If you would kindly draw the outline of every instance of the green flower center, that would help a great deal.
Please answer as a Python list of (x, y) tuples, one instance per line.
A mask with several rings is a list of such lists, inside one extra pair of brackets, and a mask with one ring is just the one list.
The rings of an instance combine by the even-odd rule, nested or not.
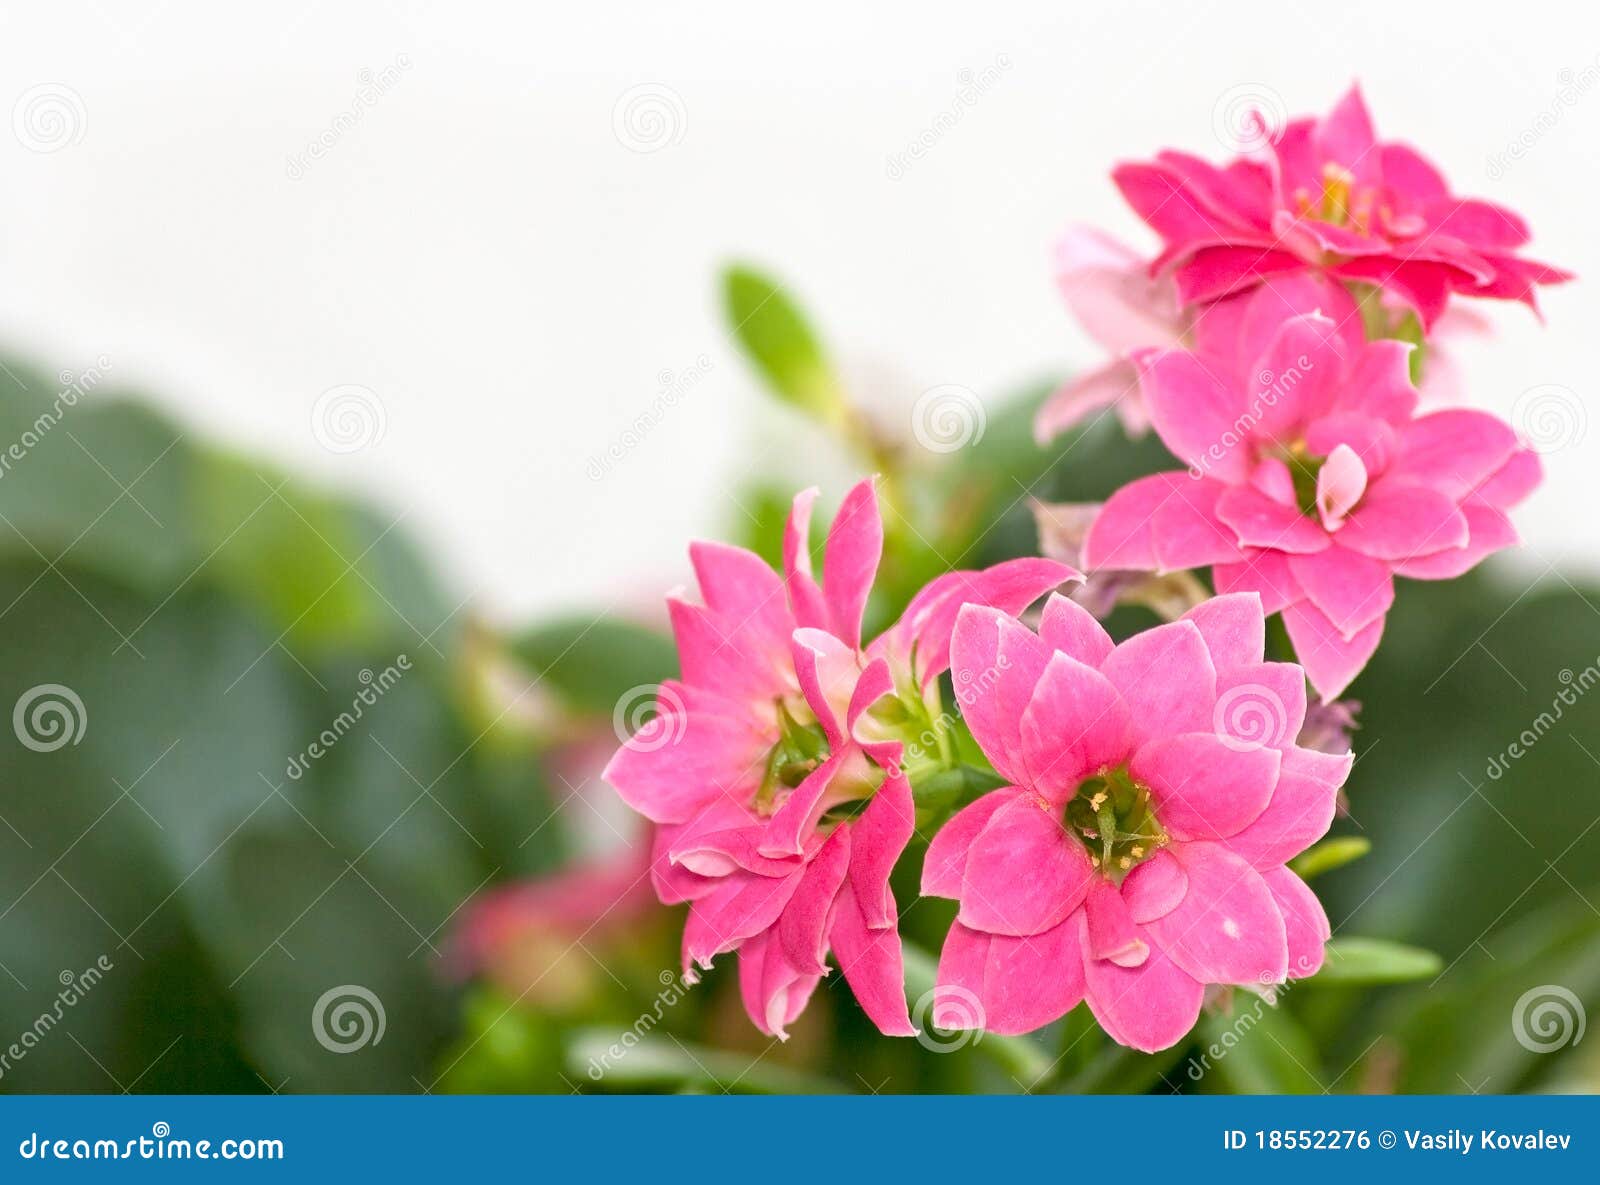
[(1064, 823), (1084, 845), (1095, 868), (1105, 875), (1118, 879), (1169, 842), (1169, 838), (1155, 817), (1149, 789), (1132, 779), (1126, 767), (1105, 771), (1084, 781), (1066, 806)]
[(827, 759), (830, 751), (826, 736), (820, 724), (815, 722), (803, 723), (795, 719), (784, 702), (780, 700), (776, 704), (780, 737), (769, 753), (754, 805), (761, 814), (770, 814), (776, 810), (789, 791), (797, 787), (819, 766)]

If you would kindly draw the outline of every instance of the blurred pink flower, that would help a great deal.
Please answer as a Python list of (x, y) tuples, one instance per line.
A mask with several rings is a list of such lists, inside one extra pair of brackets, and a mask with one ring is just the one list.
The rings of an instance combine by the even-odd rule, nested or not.
[(900, 767), (904, 743), (886, 733), (868, 711), (888, 696), (919, 707), (925, 690), (948, 665), (950, 637), (958, 607), (972, 601), (1014, 614), (1077, 572), (1053, 561), (1031, 558), (940, 577), (916, 596), (901, 620), (863, 649), (861, 625), (880, 556), (883, 530), (873, 483), (865, 480), (849, 491), (828, 533), (821, 583), (812, 574), (807, 538), (814, 489), (797, 496), (785, 536), (782, 577), (751, 552), (716, 544), (696, 543), (690, 551), (705, 603), (670, 602), (683, 679), (662, 686), (656, 717), (618, 749), (604, 775), (631, 806), (659, 824), (652, 873), (662, 901), (692, 903), (682, 946), (685, 969), (708, 968), (715, 955), (738, 949), (744, 1004), (757, 1027), (780, 1038), (823, 977), (830, 948), (867, 1015), (887, 1034), (910, 1035), (896, 907), (887, 878), (912, 833), (912, 790)]
[[(1290, 317), (1265, 338), (1246, 332), (1235, 355), (1174, 350), (1140, 355), (1141, 387), (1158, 436), (1190, 469), (1140, 478), (1112, 495), (1090, 528), (1081, 551), (1086, 568), (1166, 571), (1211, 565), (1217, 592), (1255, 590), (1269, 613), (1281, 612), (1300, 661), (1325, 701), (1336, 697), (1362, 669), (1378, 644), (1397, 575), (1419, 579), (1451, 579), (1517, 538), (1505, 512), (1539, 484), (1538, 456), (1520, 444), (1510, 426), (1484, 412), (1453, 407), (1413, 418), (1418, 398), (1408, 373), (1410, 347), (1394, 340), (1366, 342), (1344, 322), (1315, 314)], [(1280, 308), (1279, 295), (1264, 286), (1249, 302)]]
[(1266, 277), (1317, 268), (1338, 279), (1375, 285), (1417, 312), (1424, 328), (1430, 329), (1454, 294), (1518, 300), (1536, 307), (1536, 287), (1572, 278), (1568, 272), (1518, 255), (1531, 236), (1521, 216), (1491, 202), (1454, 195), (1433, 163), (1404, 143), (1378, 141), (1360, 90), (1353, 86), (1326, 117), (1292, 119), (1261, 152), (1236, 158), (1220, 167), (1180, 151), (1164, 150), (1152, 161), (1122, 164), (1112, 174), (1128, 203), (1162, 238), (1165, 247), (1153, 266), (1158, 274), (1170, 271), (1184, 303), (1209, 301), (1247, 289)]
[(1020, 1034), (1047, 1024), (1084, 1000), (1115, 1041), (1147, 1052), (1170, 1046), (1189, 1033), (1209, 984), (1262, 989), (1318, 970), (1331, 927), (1314, 894), (1283, 864), (1326, 832), (1353, 758), (1304, 750), (1294, 744), (1306, 708), (1304, 676), (1294, 664), (1263, 662), (1264, 618), (1258, 597), (1242, 594), (1209, 600), (1178, 620), (1115, 645), (1087, 610), (1058, 594), (1048, 598), (1037, 635), (1006, 615), (979, 607), (963, 608), (954, 634), (954, 676), (972, 734), (1008, 786), (985, 795), (954, 816), (934, 838), (924, 863), (921, 892), (961, 903), (940, 958), (934, 1024)]

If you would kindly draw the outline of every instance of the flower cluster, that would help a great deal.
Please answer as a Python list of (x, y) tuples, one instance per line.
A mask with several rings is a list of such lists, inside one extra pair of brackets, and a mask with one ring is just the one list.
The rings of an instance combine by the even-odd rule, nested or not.
[[(663, 686), (655, 716), (617, 751), (604, 775), (656, 827), (650, 874), (661, 900), (688, 905), (681, 958), (690, 977), (735, 951), (744, 1006), (758, 1029), (781, 1038), (835, 963), (867, 1016), (886, 1034), (911, 1035), (895, 867), (921, 853), (920, 894), (959, 903), (938, 962), (933, 1024), (1026, 1034), (1084, 1003), (1110, 1037), (1149, 1052), (1183, 1040), (1205, 1001), (1234, 987), (1262, 992), (1320, 969), (1332, 927), (1314, 893), (1287, 864), (1327, 833), (1350, 771), (1352, 705), (1333, 703), (1377, 648), (1398, 577), (1452, 579), (1516, 538), (1506, 513), (1539, 483), (1539, 460), (1498, 418), (1439, 399), (1437, 333), (1466, 321), (1451, 304), (1459, 295), (1525, 300), (1566, 274), (1520, 255), (1529, 234), (1514, 213), (1455, 195), (1414, 149), (1378, 141), (1356, 90), (1324, 119), (1291, 122), (1259, 152), (1217, 167), (1177, 151), (1116, 169), (1116, 184), (1163, 243), (1151, 262), (1090, 231), (1074, 231), (1060, 249), (1062, 284), (1072, 308), (1115, 358), (1050, 399), (1035, 424), (1042, 441), (1092, 412), (1114, 407), (1130, 432), (1152, 428), (1184, 467), (1134, 480), (1045, 547), (1069, 555), (1100, 582), (1075, 600), (1056, 591), (1083, 579), (1068, 563), (1032, 557), (933, 578), (872, 641), (862, 639), (885, 537), (875, 484), (865, 480), (848, 492), (826, 536), (819, 580), (809, 548), (813, 489), (795, 498), (777, 571), (745, 550), (703, 542), (690, 549), (702, 599), (670, 601), (682, 679)], [(1168, 621), (1115, 642), (1096, 618), (1130, 589)], [(1266, 619), (1281, 613), (1295, 661), (1269, 660)], [(1322, 698), (1309, 725), (1307, 680)], [(1168, 582), (1157, 597), (1145, 573)]]

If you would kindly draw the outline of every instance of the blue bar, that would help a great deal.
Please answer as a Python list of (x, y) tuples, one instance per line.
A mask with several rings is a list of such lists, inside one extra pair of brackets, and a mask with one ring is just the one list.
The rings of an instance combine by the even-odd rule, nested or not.
[(116, 1177), (241, 1172), (307, 1181), (400, 1172), (407, 1178), (468, 1172), (516, 1173), (515, 1180), (708, 1180), (772, 1185), (860, 1180), (881, 1172), (884, 1181), (1021, 1181), (1025, 1174), (1051, 1174), (1050, 1179), (1142, 1182), (1151, 1170), (1216, 1173), (1292, 1171), (1295, 1181), (1448, 1178), (1505, 1182), (1510, 1172), (1541, 1180), (1595, 1179), (1600, 1108), (1595, 1097), (821, 1097), (316, 1097), (32, 1096), (0, 1099), (0, 1180), (13, 1181), (80, 1170)]

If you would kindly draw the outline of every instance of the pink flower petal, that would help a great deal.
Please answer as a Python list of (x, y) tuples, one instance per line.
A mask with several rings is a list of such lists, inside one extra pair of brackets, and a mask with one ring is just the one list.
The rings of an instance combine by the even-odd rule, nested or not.
[(990, 935), (969, 929), (957, 922), (951, 925), (941, 951), (937, 972), (933, 1013), (933, 1026), (948, 1031), (982, 1029), (985, 1020), (983, 998), (989, 953), (993, 940)]
[(907, 1008), (901, 939), (897, 927), (876, 928), (868, 927), (848, 878), (839, 891), (830, 932), (830, 942), (836, 959), (858, 1003), (880, 1031), (889, 1036), (914, 1036), (917, 1030), (910, 1020)]
[(845, 741), (849, 706), (861, 673), (856, 650), (825, 631), (813, 627), (794, 630), (791, 640), (792, 660), (802, 693), (823, 729), (831, 747), (837, 750)]
[(879, 929), (892, 925), (896, 914), (895, 904), (889, 883), (890, 875), (913, 834), (915, 811), (910, 783), (901, 773), (888, 776), (858, 818), (850, 825), (853, 834), (850, 867), (850, 877), (863, 917), (869, 927)]
[(1067, 654), (1088, 666), (1097, 668), (1114, 648), (1114, 643), (1096, 618), (1087, 609), (1067, 597), (1053, 593), (1046, 601), (1042, 613), (1039, 631), (1040, 637), (1051, 649)]
[(1345, 639), (1352, 638), (1363, 629), (1384, 617), (1394, 601), (1394, 587), (1389, 565), (1337, 545), (1317, 555), (1290, 557), (1290, 567), (1296, 580), (1314, 606), (1320, 610)]
[(1102, 878), (1096, 878), (1086, 898), (1086, 935), (1088, 956), (1095, 959), (1106, 959), (1123, 966), (1131, 967), (1140, 965), (1149, 956), (1149, 945), (1144, 941), (1129, 909), (1117, 887)]
[(1307, 707), (1306, 681), (1304, 671), (1297, 663), (1263, 662), (1235, 667), (1218, 677), (1217, 702), (1214, 722), (1218, 736), (1240, 747), (1265, 745), (1282, 750), (1291, 747), (1304, 724)]
[(1383, 631), (1383, 622), (1380, 618), (1347, 640), (1323, 612), (1307, 601), (1284, 608), (1283, 620), (1299, 662), (1324, 703), (1336, 698), (1362, 670), (1377, 647)]
[(1141, 390), (1155, 430), (1172, 453), (1193, 470), (1226, 482), (1246, 481), (1251, 459), (1249, 449), (1241, 447), (1240, 417), (1247, 411), (1245, 398), (1228, 388), (1193, 354), (1181, 349), (1139, 355)]
[(829, 613), (821, 591), (813, 578), (810, 551), (810, 522), (812, 508), (819, 491), (813, 487), (796, 494), (791, 513), (786, 523), (783, 541), (783, 557), (786, 588), (798, 625), (826, 629), (830, 627)]
[(686, 967), (693, 965), (709, 969), (714, 956), (731, 950), (773, 925), (799, 885), (803, 872), (801, 867), (787, 877), (767, 877), (749, 873), (738, 873), (723, 879), (722, 887), (691, 905), (684, 932), (684, 954)]
[(1204, 985), (1184, 972), (1162, 951), (1152, 947), (1146, 960), (1137, 967), (1124, 967), (1107, 960), (1086, 961), (1085, 997), (1095, 1017), (1114, 1041), (1149, 1054), (1171, 1046), (1184, 1038), (1197, 1021), (1204, 994)]
[(1078, 918), (1069, 917), (1048, 931), (1027, 937), (994, 937), (989, 945), (981, 998), (981, 1028), (997, 1034), (1014, 1035), (1029, 1033), (1062, 1017), (1082, 1000), (1084, 991), (1084, 966)]
[(1318, 474), (1316, 492), (1316, 505), (1323, 527), (1330, 532), (1337, 531), (1343, 524), (1348, 513), (1360, 500), (1366, 489), (1368, 476), (1366, 467), (1357, 452), (1346, 444), (1340, 443), (1331, 450)]
[(1253, 592), (1260, 596), (1264, 615), (1270, 616), (1302, 598), (1302, 593), (1290, 570), (1287, 553), (1263, 550), (1248, 553), (1247, 559), (1237, 564), (1217, 565), (1212, 574), (1218, 594)]
[(964, 873), (959, 920), (964, 926), (994, 934), (1018, 936), (1036, 935), (1059, 924), (1082, 902), (1092, 876), (1091, 864), (1081, 845), (1066, 832), (1061, 821), (1036, 798), (1021, 796), (998, 809), (971, 845)]
[(1125, 401), (1131, 403), (1140, 399), (1138, 373), (1133, 364), (1120, 358), (1097, 369), (1088, 372), (1065, 383), (1049, 396), (1037, 414), (1034, 423), (1034, 439), (1042, 447), (1058, 436), (1105, 409)]
[(1260, 547), (1278, 551), (1307, 554), (1325, 549), (1329, 543), (1327, 533), (1319, 523), (1302, 512), (1297, 505), (1276, 502), (1251, 486), (1235, 486), (1228, 489), (1217, 499), (1216, 510), (1219, 519), (1234, 530), (1240, 543), (1249, 547)]
[(970, 848), (995, 813), (1023, 793), (1015, 787), (1003, 787), (983, 795), (950, 817), (939, 830), (930, 843), (924, 859), (921, 882), (921, 894), (959, 900)]
[(883, 546), (883, 528), (873, 479), (865, 479), (847, 493), (830, 529), (825, 550), (823, 581), (824, 594), (835, 633), (852, 648), (859, 648), (862, 618), (877, 569)]
[(1278, 750), (1267, 746), (1243, 748), (1236, 742), (1207, 731), (1165, 736), (1147, 743), (1134, 754), (1128, 770), (1136, 781), (1150, 788), (1158, 822), (1177, 840), (1213, 840), (1236, 834), (1260, 816), (1271, 797), (1278, 775), (1281, 757)]
[(1474, 409), (1448, 408), (1413, 419), (1400, 433), (1400, 454), (1391, 469), (1391, 477), (1430, 487), (1449, 498), (1458, 501), (1501, 469), (1519, 448), (1514, 430), (1497, 417)]
[(817, 975), (825, 974), (828, 945), (828, 925), (837, 895), (849, 869), (851, 832), (849, 827), (841, 826), (835, 829), (807, 865), (801, 880), (775, 926), (775, 933), (790, 963), (798, 970)]
[(1395, 574), (1413, 579), (1436, 580), (1453, 579), (1469, 571), (1488, 555), (1516, 544), (1519, 538), (1514, 526), (1504, 512), (1470, 499), (1460, 507), (1468, 525), (1469, 535), (1467, 543), (1463, 548), (1443, 550), (1411, 560), (1400, 561), (1394, 565)]
[(1260, 595), (1246, 592), (1212, 597), (1185, 613), (1182, 620), (1192, 621), (1200, 633), (1219, 676), (1236, 667), (1257, 664), (1262, 661), (1265, 645), (1265, 620)]
[(1188, 879), (1183, 867), (1169, 850), (1162, 849), (1134, 867), (1124, 879), (1121, 888), (1123, 898), (1135, 923), (1144, 924), (1165, 916), (1181, 903), (1188, 891)]
[(1217, 843), (1184, 844), (1175, 854), (1188, 874), (1188, 893), (1176, 909), (1144, 927), (1148, 935), (1182, 969), (1202, 983), (1259, 986), (1284, 982), (1287, 972), (1287, 941), (1283, 919), (1264, 880), (1250, 865)]
[(1372, 487), (1338, 533), (1342, 546), (1379, 560), (1408, 560), (1446, 549), (1463, 547), (1469, 540), (1468, 522), (1454, 501), (1433, 488), (1400, 482), (1393, 469)]
[[(822, 815), (828, 810), (857, 796), (854, 786), (865, 764), (858, 751), (846, 749), (833, 753), (792, 790), (768, 821), (760, 846), (761, 853), (774, 857), (800, 854), (813, 834)], [(856, 776), (843, 777), (847, 771)]]
[(1310, 846), (1327, 833), (1337, 809), (1337, 795), (1354, 761), (1351, 754), (1334, 757), (1297, 749), (1286, 752), (1276, 788), (1269, 803), (1254, 823), (1227, 841), (1229, 849), (1262, 871), (1281, 865)]
[(1124, 641), (1101, 665), (1101, 672), (1116, 687), (1128, 709), (1134, 744), (1141, 744), (1157, 736), (1210, 729), (1215, 700), (1216, 675), (1208, 649), (1194, 622), (1180, 621), (1149, 629)]
[(1325, 911), (1312, 890), (1294, 873), (1287, 868), (1277, 867), (1261, 873), (1284, 920), (1288, 949), (1288, 974), (1291, 979), (1305, 978), (1316, 973), (1322, 966), (1325, 955), (1325, 945), (1331, 934), (1331, 927)]
[(1100, 672), (1059, 651), (1052, 655), (1020, 720), (1020, 755), (1032, 788), (1054, 804), (1065, 803), (1083, 780), (1103, 768), (1121, 763), (1129, 753), (1131, 733), (1127, 709), (1113, 684)]

